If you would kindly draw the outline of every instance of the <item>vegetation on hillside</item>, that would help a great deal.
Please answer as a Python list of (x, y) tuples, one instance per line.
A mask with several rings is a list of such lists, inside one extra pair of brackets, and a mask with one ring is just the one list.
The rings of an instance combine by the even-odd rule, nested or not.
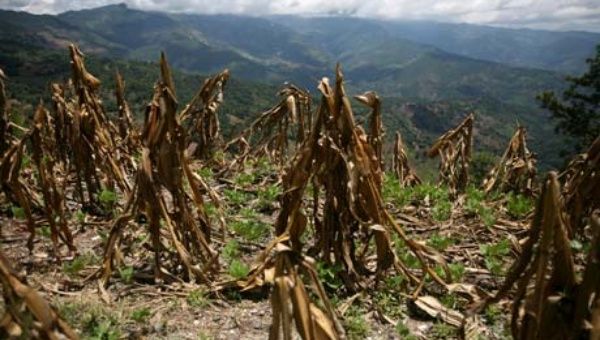
[[(297, 85), (285, 85), (278, 101), (225, 143), (218, 130), (230, 87), (227, 71), (207, 79), (184, 106), (185, 76), (173, 71), (162, 53), (153, 90), (148, 89), (147, 106), (128, 105), (126, 67), (123, 80), (107, 62), (86, 57), (71, 44), (68, 77), (48, 86), (51, 96), (38, 105), (32, 118), (17, 115), (6, 95), (13, 81), (0, 75), (0, 227), (0, 281), (4, 288), (0, 336), (20, 338), (88, 338), (117, 339), (122, 337), (185, 338), (246, 338), (361, 339), (366, 337), (439, 338), (504, 338), (510, 335), (520, 339), (593, 337), (600, 333), (597, 264), (600, 260), (600, 136), (562, 171), (537, 178), (534, 155), (527, 149), (525, 128), (519, 125), (505, 152), (481, 183), (471, 173), (477, 116), (464, 112), (459, 122), (432, 142), (427, 155), (439, 158), (439, 180), (427, 180), (412, 168), (411, 148), (398, 139), (390, 153), (394, 171), (390, 171), (383, 144), (382, 99), (373, 91), (356, 96), (367, 107), (362, 119), (356, 118), (339, 64), (333, 79), (323, 78), (318, 85), (318, 101)], [(114, 96), (94, 72), (104, 72), (118, 84)], [(132, 120), (129, 110), (143, 111), (143, 122)], [(107, 97), (118, 104), (110, 115)], [(131, 64), (139, 72), (153, 65)]]

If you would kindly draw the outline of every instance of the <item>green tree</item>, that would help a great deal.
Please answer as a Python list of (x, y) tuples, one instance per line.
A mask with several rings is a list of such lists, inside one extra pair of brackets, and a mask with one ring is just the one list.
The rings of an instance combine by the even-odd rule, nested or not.
[(568, 88), (564, 91), (561, 98), (558, 98), (554, 92), (549, 91), (541, 93), (537, 98), (541, 103), (542, 107), (551, 111), (553, 119), (557, 121), (556, 130), (573, 138), (575, 142), (576, 151), (580, 151), (587, 147), (600, 133), (600, 44), (596, 48), (596, 55), (592, 58), (587, 59), (586, 63), (590, 65), (588, 71), (579, 77), (568, 76), (566, 79), (569, 84)]

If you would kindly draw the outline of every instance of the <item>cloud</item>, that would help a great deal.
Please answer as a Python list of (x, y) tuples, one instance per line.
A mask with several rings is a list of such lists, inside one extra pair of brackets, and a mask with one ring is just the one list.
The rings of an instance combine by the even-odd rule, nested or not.
[[(418, 0), (330, 0), (326, 2), (319, 0), (155, 0), (124, 0), (127, 5), (133, 8), (162, 11), (212, 14), (226, 13), (250, 15), (287, 14), (317, 15), (322, 14), (340, 14), (391, 19), (430, 20), (449, 22), (459, 22), (516, 27), (525, 27), (568, 30), (587, 30), (600, 32), (600, 1), (596, 0)], [(122, 2), (122, 0), (1, 0), (0, 8), (22, 10), (34, 13), (54, 13), (95, 7)]]

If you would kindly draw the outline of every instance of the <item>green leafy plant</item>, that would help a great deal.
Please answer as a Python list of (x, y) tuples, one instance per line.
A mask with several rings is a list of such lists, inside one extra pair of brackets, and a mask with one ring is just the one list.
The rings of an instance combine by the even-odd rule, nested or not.
[(436, 322), (438, 323), (434, 323), (431, 329), (430, 334), (432, 338), (439, 339), (448, 339), (456, 337), (456, 333), (457, 333), (456, 329), (449, 325), (441, 322)]
[(75, 213), (75, 217), (78, 222), (78, 223), (82, 224), (85, 223), (86, 215), (82, 210), (77, 210)]
[(24, 208), (19, 207), (15, 206), (11, 206), (11, 212), (13, 217), (17, 219), (25, 219), (25, 212)]
[(448, 220), (451, 216), (452, 212), (452, 203), (447, 199), (442, 199), (444, 200), (437, 201), (432, 209), (432, 216), (434, 220), (439, 221), (444, 221)]
[(411, 333), (410, 330), (402, 321), (398, 321), (395, 326), (395, 330), (398, 335), (399, 335), (401, 339), (408, 340), (416, 340), (419, 338)]
[(458, 282), (462, 281), (465, 271), (465, 266), (461, 263), (452, 263), (448, 265), (448, 268), (452, 277), (453, 281)]
[(515, 194), (511, 192), (508, 194), (507, 199), (506, 207), (509, 215), (515, 219), (519, 219), (524, 218), (527, 214), (532, 209), (533, 205), (532, 200), (524, 196), (519, 194)]
[(221, 252), (222, 257), (227, 261), (230, 261), (238, 257), (240, 253), (238, 241), (234, 239), (230, 239), (224, 246)]
[(197, 289), (193, 290), (187, 295), (186, 300), (190, 306), (195, 307), (205, 307), (210, 304), (210, 300), (208, 299), (204, 290), (200, 289)]
[(131, 315), (131, 319), (139, 323), (142, 323), (146, 321), (151, 314), (150, 309), (145, 307), (134, 310)]
[[(270, 230), (269, 225), (262, 222), (256, 220), (256, 216), (253, 212), (252, 215), (247, 215), (242, 218), (235, 221), (231, 223), (231, 227), (234, 232), (249, 241), (257, 241), (269, 235)], [(244, 211), (242, 211), (242, 215), (244, 215)]]
[(440, 251), (443, 251), (450, 246), (456, 243), (456, 240), (450, 237), (441, 235), (436, 233), (436, 234), (431, 235), (427, 241), (427, 244), (436, 249)]
[(256, 174), (254, 173), (246, 173), (245, 172), (238, 174), (234, 179), (234, 183), (238, 186), (245, 187), (250, 185), (256, 182), (257, 178)]
[(201, 177), (206, 181), (212, 180), (213, 176), (213, 173), (211, 168), (209, 167), (203, 167), (199, 169), (198, 168), (197, 172), (200, 177)]
[(349, 339), (362, 339), (366, 338), (370, 331), (370, 328), (363, 316), (365, 312), (360, 308), (353, 305), (348, 308), (348, 309), (344, 317), (344, 321), (343, 323)]
[(113, 209), (118, 199), (117, 194), (113, 191), (109, 189), (105, 188), (104, 187), (98, 196), (98, 199), (105, 210), (110, 211)]
[(133, 267), (129, 266), (122, 268), (119, 269), (119, 273), (120, 277), (124, 282), (128, 284), (132, 282), (133, 281), (133, 277), (134, 271)]
[(489, 271), (495, 275), (499, 275), (502, 274), (504, 261), (503, 263), (504, 257), (508, 255), (511, 249), (510, 242), (506, 239), (494, 244), (486, 244), (480, 246), (480, 251), (484, 258), (485, 263), (486, 267)]
[(262, 208), (268, 208), (272, 206), (273, 202), (277, 201), (278, 198), (281, 193), (280, 187), (276, 185), (269, 185), (258, 191), (259, 207)]
[(484, 224), (488, 228), (493, 226), (496, 222), (496, 218), (491, 208), (485, 205), (484, 201), (485, 199), (485, 193), (481, 190), (473, 186), (469, 186), (466, 191), (466, 197), (464, 205), (464, 209), (467, 214), (478, 216)]
[(47, 225), (43, 225), (40, 229), (40, 234), (45, 238), (50, 238), (51, 236), (51, 228)]
[(385, 174), (382, 191), (382, 195), (385, 201), (401, 206), (408, 204), (410, 201), (413, 193), (411, 188), (403, 188), (400, 183), (398, 179), (393, 176)]
[(233, 204), (231, 205), (241, 206), (245, 205), (248, 201), (248, 196), (249, 195), (244, 192), (236, 190), (229, 189), (225, 189), (224, 192), (225, 197), (228, 203)]
[(249, 267), (245, 263), (240, 261), (236, 259), (235, 259), (230, 262), (228, 273), (229, 271), (229, 275), (235, 279), (241, 279), (246, 277), (250, 271)]
[(71, 261), (63, 263), (63, 270), (68, 276), (73, 276), (77, 274), (91, 264), (98, 263), (99, 259), (95, 254), (91, 253), (86, 253), (86, 254), (78, 256)]
[(342, 269), (341, 265), (337, 264), (331, 265), (319, 260), (316, 265), (317, 274), (320, 282), (327, 288), (333, 291), (336, 291), (342, 287), (343, 283), (341, 279), (339, 274)]

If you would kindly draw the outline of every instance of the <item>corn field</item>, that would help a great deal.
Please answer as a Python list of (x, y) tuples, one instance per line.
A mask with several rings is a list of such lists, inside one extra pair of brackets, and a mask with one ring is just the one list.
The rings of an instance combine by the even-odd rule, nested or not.
[[(240, 133), (227, 141), (221, 132), (219, 115), (231, 74), (227, 69), (206, 79), (188, 104), (180, 104), (167, 56), (162, 52), (157, 68), (158, 80), (149, 91), (145, 112), (133, 112), (127, 100), (126, 79), (116, 72), (113, 93), (118, 109), (111, 113), (104, 108), (100, 81), (86, 69), (84, 54), (74, 45), (68, 47), (72, 69), (68, 82), (50, 84), (50, 103), (39, 102), (25, 127), (13, 122), (6, 91), (11, 81), (0, 71), (0, 277), (3, 299), (0, 333), (3, 338), (79, 339), (157, 338), (340, 339), (383, 338), (546, 339), (600, 339), (600, 136), (584, 154), (575, 156), (563, 171), (538, 176), (535, 155), (528, 149), (526, 128), (518, 126), (505, 151), (480, 185), (469, 177), (477, 116), (471, 112), (455, 127), (438, 138), (425, 155), (439, 158), (439, 181), (427, 182), (413, 166), (400, 132), (395, 132), (390, 157), (385, 156), (386, 135), (382, 115), (386, 105), (373, 90), (354, 96), (347, 95), (342, 67), (337, 65), (333, 79), (323, 77), (314, 91), (286, 83), (272, 107), (255, 116)], [(352, 103), (368, 108), (368, 126), (357, 123)]]

